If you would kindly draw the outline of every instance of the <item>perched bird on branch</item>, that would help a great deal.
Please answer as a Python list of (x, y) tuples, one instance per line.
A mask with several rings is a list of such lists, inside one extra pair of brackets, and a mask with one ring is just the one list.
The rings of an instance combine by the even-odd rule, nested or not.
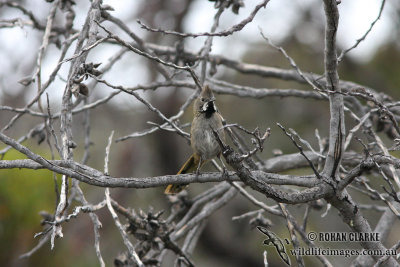
[[(208, 85), (205, 85), (194, 104), (194, 118), (191, 127), (191, 145), (193, 153), (181, 168), (177, 174), (193, 173), (195, 171), (198, 176), (201, 167), (204, 163), (216, 156), (221, 160), (221, 149), (214, 132), (217, 132), (220, 139), (224, 142), (225, 138), (223, 129), (223, 119), (217, 109), (212, 91)], [(182, 191), (188, 184), (169, 184), (165, 190), (165, 194), (176, 194)]]

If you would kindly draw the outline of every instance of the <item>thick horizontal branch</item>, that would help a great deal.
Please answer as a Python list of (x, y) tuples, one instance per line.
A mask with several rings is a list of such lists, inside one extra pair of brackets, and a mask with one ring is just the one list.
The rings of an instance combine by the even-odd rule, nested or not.
[[(6, 144), (11, 146), (20, 152), (26, 155), (30, 159), (20, 160), (4, 160), (0, 161), (0, 169), (21, 168), (26, 168), (37, 169), (44, 168), (67, 176), (88, 184), (103, 187), (145, 188), (164, 186), (168, 184), (218, 182), (227, 180), (232, 181), (239, 181), (238, 177), (231, 171), (228, 177), (219, 173), (207, 173), (196, 176), (195, 174), (175, 175), (168, 175), (155, 177), (135, 178), (118, 178), (105, 175), (99, 171), (85, 165), (79, 164), (71, 160), (59, 161), (54, 161), (48, 160), (34, 153), (27, 148), (16, 141), (0, 133), (0, 140)], [(295, 204), (298, 203), (304, 203), (313, 200), (328, 197), (334, 193), (331, 187), (322, 181), (312, 176), (303, 176), (285, 175), (270, 173), (259, 171), (251, 171), (241, 166), (241, 162), (236, 160), (236, 153), (231, 151), (233, 160), (229, 155), (227, 161), (236, 171), (241, 181), (253, 188), (280, 202)], [(299, 192), (289, 193), (270, 186), (275, 185), (292, 185), (309, 187)]]
[[(108, 176), (98, 171), (87, 166), (72, 161), (56, 160), (50, 160), (47, 162), (53, 166), (61, 167), (62, 169), (54, 170), (61, 174), (68, 174), (63, 171), (63, 169), (67, 168), (75, 172), (71, 177), (92, 185), (103, 187), (143, 188), (148, 188), (164, 186), (170, 184), (193, 183), (221, 182), (226, 180), (233, 181), (239, 181), (240, 179), (233, 172), (229, 172), (229, 178), (223, 177), (220, 172), (204, 173), (198, 175), (194, 174), (169, 175), (161, 176), (138, 178), (128, 177), (130, 178), (121, 178)], [(303, 176), (285, 175), (270, 173), (259, 171), (253, 171), (252, 174), (263, 182), (274, 185), (293, 185), (305, 187), (312, 187), (318, 184), (320, 182), (312, 176)], [(20, 160), (0, 160), (0, 169), (23, 168), (38, 170), (39, 169), (46, 169), (48, 168), (39, 163), (29, 159), (24, 159)], [(81, 179), (81, 175), (89, 179)]]

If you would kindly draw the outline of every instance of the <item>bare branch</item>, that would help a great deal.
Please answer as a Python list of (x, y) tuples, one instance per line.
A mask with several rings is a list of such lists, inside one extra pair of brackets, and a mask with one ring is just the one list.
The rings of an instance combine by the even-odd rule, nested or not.
[(131, 258), (139, 267), (143, 267), (145, 266), (135, 251), (134, 247), (131, 243), (128, 238), (128, 236), (123, 226), (120, 222), (116, 213), (111, 203), (110, 193), (108, 187), (105, 191), (107, 206), (119, 231), (123, 239), (125, 246), (128, 248), (129, 254)]
[[(323, 172), (323, 175), (335, 180), (343, 154), (343, 149), (345, 132), (344, 107), (343, 98), (341, 94), (329, 94), (330, 109), (329, 148)], [(325, 65), (325, 74), (328, 85), (329, 91), (341, 92), (341, 88), (339, 86), (339, 79), (337, 71), (336, 39), (336, 35), (338, 26), (339, 15), (336, 1), (332, 0), (324, 0), (324, 7), (326, 19), (325, 34), (325, 55), (324, 59)]]
[(304, 154), (303, 149), (300, 145), (299, 146), (291, 134), (287, 132), (285, 128), (279, 123), (276, 124), (284, 131), (284, 132), (292, 141), (293, 143), (298, 149), (305, 159), (306, 159), (314, 173), (318, 178), (318, 179), (322, 179), (321, 175), (319, 173), (310, 159)]
[(264, 0), (259, 4), (257, 5), (249, 16), (238, 24), (234, 25), (230, 29), (215, 33), (213, 32), (208, 32), (193, 34), (195, 33), (182, 33), (174, 31), (163, 30), (159, 29), (154, 29), (149, 27), (144, 24), (139, 20), (136, 21), (145, 29), (152, 32), (156, 32), (166, 34), (170, 34), (185, 38), (188, 37), (192, 37), (194, 38), (202, 36), (228, 36), (243, 29), (244, 27), (252, 21), (257, 13), (262, 7), (266, 7), (267, 3), (268, 5), (269, 0)]
[(339, 57), (338, 58), (338, 62), (340, 63), (345, 55), (349, 52), (357, 47), (361, 42), (365, 40), (368, 35), (369, 34), (376, 23), (380, 18), (382, 14), (386, 0), (382, 0), (381, 6), (379, 10), (379, 13), (377, 17), (371, 24), (369, 28), (361, 38), (357, 39), (354, 45), (342, 51)]
[[(136, 4), (141, 13), (137, 15), (150, 23), (157, 22), (160, 13), (172, 20), (173, 31), (151, 28), (138, 21), (145, 30), (162, 34), (150, 34), (131, 25), (129, 20), (113, 16), (113, 8), (99, 0), (92, 0), (85, 11), (72, 1), (56, 0), (46, 4), (46, 14), (29, 9), (28, 4), (0, 0), (0, 7), (6, 16), (12, 14), (13, 18), (0, 18), (0, 29), (12, 27), (27, 34), (39, 33), (31, 59), (21, 69), (19, 62), (10, 62), (18, 72), (7, 77), (3, 86), (12, 91), (14, 76), (21, 76), (16, 92), (25, 85), (21, 99), (4, 102), (0, 107), (5, 119), (0, 136), (0, 142), (5, 144), (0, 151), (0, 170), (23, 169), (40, 170), (54, 180), (56, 210), (41, 212), (43, 229), (34, 236), (42, 238), (22, 258), (31, 256), (47, 243), (55, 248), (55, 239), (67, 233), (68, 226), (77, 222), (74, 218), (85, 217), (93, 228), (95, 256), (101, 267), (111, 260), (103, 258), (101, 234), (103, 210), (109, 212), (127, 250), (115, 259), (115, 265), (134, 266), (152, 266), (165, 265), (166, 255), (172, 252), (176, 257), (175, 266), (196, 266), (191, 258), (204, 230), (209, 231), (208, 223), (213, 220), (211, 216), (236, 207), (235, 196), (245, 197), (238, 215), (225, 217), (249, 222), (250, 226), (275, 227), (280, 231), (282, 224), (274, 225), (276, 217), (287, 225), (294, 249), (315, 248), (320, 245), (308, 240), (307, 229), (314, 224), (314, 217), (330, 215), (329, 219), (338, 219), (333, 206), (349, 230), (361, 234), (372, 233), (370, 217), (363, 217), (364, 210), (375, 212), (381, 218), (373, 231), (381, 235), (379, 242), (358, 242), (363, 249), (384, 251), (392, 224), (400, 217), (399, 180), (400, 159), (389, 153), (400, 148), (400, 102), (374, 88), (339, 79), (337, 66), (347, 53), (359, 47), (382, 17), (386, 0), (382, 0), (378, 15), (361, 38), (337, 57), (336, 37), (339, 21), (338, 0), (323, 0), (325, 14), (324, 69), (315, 74), (303, 70), (303, 60), (298, 62), (282, 47), (276, 45), (260, 30), (261, 37), (272, 47), (281, 53), (290, 65), (289, 69), (272, 67), (273, 62), (267, 60), (268, 67), (232, 58), (228, 50), (236, 48), (236, 42), (229, 43), (219, 55), (212, 53), (214, 37), (241, 36), (245, 27), (251, 27), (255, 17), (270, 0), (261, 0), (251, 4), (250, 13), (242, 17), (242, 21), (223, 30), (218, 29), (227, 8), (241, 6), (242, 0), (229, 1), (215, 0), (214, 18), (207, 22), (211, 28), (205, 33), (182, 33), (193, 7), (191, 0), (176, 9), (159, 1), (161, 5)], [(176, 143), (164, 150), (169, 135), (180, 135), (185, 139), (184, 146), (190, 138), (187, 112), (204, 83), (208, 83), (215, 93), (221, 95), (221, 106), (226, 103), (228, 113), (221, 129), (214, 129), (215, 138), (230, 171), (165, 175), (176, 162), (171, 158), (185, 149)], [(270, 98), (286, 111), (286, 105), (300, 102), (325, 104), (329, 101), (329, 127), (318, 126), (315, 132), (318, 147), (292, 129), (278, 125), (298, 149), (298, 153), (288, 154), (279, 137), (264, 145), (271, 130), (260, 131), (264, 126), (251, 125), (255, 118), (246, 118), (245, 98), (251, 98), (249, 102), (258, 104), (256, 119), (273, 119), (261, 99)], [(184, 184), (217, 183), (204, 190), (199, 186), (168, 197), (167, 210), (139, 209), (134, 195), (132, 209), (110, 198), (110, 188), (144, 189), (154, 195), (167, 184)], [(114, 106), (123, 97), (139, 101), (140, 121), (146, 123), (140, 127), (133, 120), (134, 131), (115, 140), (115, 142), (146, 136), (139, 149), (132, 143), (133, 149), (118, 144), (114, 153), (110, 153), (115, 129), (104, 123), (100, 132), (91, 117), (107, 114), (120, 121), (119, 109)], [(135, 175), (111, 175), (110, 164), (122, 150), (134, 157), (149, 157), (160, 175), (147, 174), (132, 164)], [(375, 264), (399, 266), (395, 258), (376, 256), (356, 257), (352, 265), (371, 266)], [(139, 65), (144, 82), (120, 81), (120, 68), (137, 66), (136, 60), (150, 64)], [(112, 132), (105, 145), (104, 168), (99, 170), (89, 166), (100, 166), (92, 154), (100, 142), (97, 135)], [(105, 187), (104, 198), (91, 203), (87, 194), (92, 187)], [(316, 254), (317, 260), (324, 266), (334, 266), (338, 261)], [(164, 147), (147, 146), (154, 140), (153, 132), (163, 136), (156, 141)], [(264, 78), (295, 82), (285, 89), (282, 84)], [(47, 111), (40, 105), (43, 93), (47, 95)], [(124, 161), (117, 160), (119, 164), (130, 165), (129, 158), (121, 154)], [(247, 48), (257, 54), (257, 48), (250, 42), (246, 42)], [(231, 140), (222, 139), (217, 131), (222, 129)], [(293, 204), (300, 211), (292, 214), (287, 204)], [(61, 99), (57, 77), (65, 87)], [(312, 90), (297, 90), (296, 84), (309, 86)], [(299, 255), (296, 259), (298, 266), (304, 266), (304, 260)], [(45, 140), (47, 145), (36, 147), (34, 138), (38, 138), (38, 145)], [(164, 169), (160, 167), (166, 158), (171, 161)], [(306, 127), (301, 130), (313, 134), (314, 130)], [(287, 107), (289, 113), (300, 108)], [(262, 62), (252, 57), (245, 57), (254, 62)], [(254, 76), (261, 77), (264, 81), (252, 80)], [(345, 124), (351, 127), (346, 137)], [(311, 174), (302, 176), (305, 167)], [(383, 139), (378, 132), (385, 134), (389, 139)], [(353, 121), (345, 122), (345, 114)], [(222, 169), (211, 159), (217, 170)], [(264, 253), (264, 265), (269, 264)], [(121, 216), (129, 223), (124, 226)], [(13, 97), (5, 91), (6, 99)], [(316, 61), (313, 68), (322, 65)], [(146, 170), (153, 165), (144, 164)], [(312, 212), (323, 209), (322, 214)], [(359, 195), (364, 197), (361, 205)]]

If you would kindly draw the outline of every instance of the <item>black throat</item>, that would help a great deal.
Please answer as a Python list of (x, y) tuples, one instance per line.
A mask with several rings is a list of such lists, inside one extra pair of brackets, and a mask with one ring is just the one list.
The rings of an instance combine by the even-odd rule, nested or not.
[(210, 118), (216, 111), (214, 104), (214, 103), (215, 102), (211, 101), (207, 103), (207, 107), (205, 111), (204, 112), (206, 118)]

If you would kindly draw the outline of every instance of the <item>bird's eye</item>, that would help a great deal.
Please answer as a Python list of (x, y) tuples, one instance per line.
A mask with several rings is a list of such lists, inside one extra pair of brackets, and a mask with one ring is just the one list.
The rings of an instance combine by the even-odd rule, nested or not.
[(201, 100), (203, 102), (205, 102), (205, 98), (202, 97)]

